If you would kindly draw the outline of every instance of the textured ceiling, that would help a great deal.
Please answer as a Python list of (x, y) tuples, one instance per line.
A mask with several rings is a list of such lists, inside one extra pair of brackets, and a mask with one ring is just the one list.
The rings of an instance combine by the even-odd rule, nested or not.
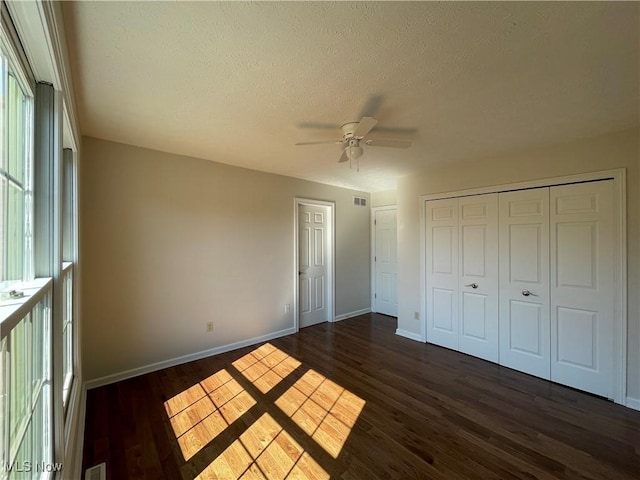
[[(82, 130), (85, 135), (331, 184), (373, 191), (395, 188), (396, 179), (436, 164), (473, 159), (625, 129), (639, 124), (639, 3), (563, 3), (349, 2), (255, 3), (233, 2), (64, 2), (64, 12)], [(359, 120), (363, 113), (376, 117), (381, 128), (372, 133), (381, 138), (411, 138), (414, 143), (409, 150), (366, 147), (358, 171), (338, 162), (338, 145), (294, 146), (295, 142), (340, 138), (339, 130), (326, 127)]]

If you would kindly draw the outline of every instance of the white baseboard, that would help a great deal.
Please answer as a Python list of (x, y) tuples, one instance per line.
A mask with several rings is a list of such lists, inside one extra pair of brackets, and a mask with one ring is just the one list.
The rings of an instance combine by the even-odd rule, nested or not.
[(99, 387), (148, 373), (216, 355), (281, 337), (296, 333), (296, 329), (292, 327), (290, 328), (245, 340), (186, 355), (163, 361), (102, 377), (86, 382), (85, 386), (87, 390)]
[(371, 308), (367, 308), (363, 309), (335, 316), (334, 321), (335, 322), (355, 317), (361, 315), (366, 314), (371, 312)]
[(627, 395), (625, 402), (625, 406), (632, 409), (640, 411), (640, 399), (632, 398), (634, 397), (628, 397)]
[(416, 341), (425, 343), (425, 341), (420, 334), (419, 334), (401, 329), (397, 329), (395, 333), (400, 336)]

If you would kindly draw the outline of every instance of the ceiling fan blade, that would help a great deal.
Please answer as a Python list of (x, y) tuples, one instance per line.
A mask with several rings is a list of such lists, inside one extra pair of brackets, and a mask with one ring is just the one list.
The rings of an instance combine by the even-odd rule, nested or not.
[(363, 117), (360, 122), (358, 126), (354, 132), (354, 137), (361, 138), (367, 135), (374, 127), (377, 123), (377, 119), (370, 117)]
[(380, 107), (384, 98), (383, 94), (376, 94), (378, 95), (373, 95), (369, 97), (363, 108), (360, 113), (360, 117), (371, 117), (375, 115)]
[(321, 122), (301, 122), (296, 125), (298, 128), (313, 129), (329, 129), (339, 131), (341, 127), (341, 125), (325, 123)]
[(405, 136), (409, 136), (414, 135), (418, 132), (416, 128), (391, 127), (386, 127), (376, 126), (376, 133), (383, 134), (388, 134)]
[(366, 145), (371, 146), (381, 147), (400, 148), (405, 149), (411, 146), (411, 140), (403, 140), (381, 139), (370, 139), (365, 142)]
[(341, 144), (344, 142), (341, 140), (327, 140), (329, 141), (324, 141), (304, 142), (299, 142), (294, 145), (300, 146), (305, 145), (329, 144)]
[(346, 152), (346, 149), (345, 149), (342, 154), (339, 160), (337, 161), (340, 163), (347, 162), (349, 159)]

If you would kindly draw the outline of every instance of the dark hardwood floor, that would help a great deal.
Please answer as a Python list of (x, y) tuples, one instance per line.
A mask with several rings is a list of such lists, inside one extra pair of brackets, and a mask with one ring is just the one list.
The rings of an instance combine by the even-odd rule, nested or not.
[(107, 479), (203, 479), (207, 478), (282, 479), (425, 479), (488, 478), (640, 479), (640, 413), (592, 396), (439, 347), (419, 343), (395, 336), (396, 319), (373, 314), (307, 328), (295, 335), (175, 367), (88, 391), (83, 468), (107, 461)]

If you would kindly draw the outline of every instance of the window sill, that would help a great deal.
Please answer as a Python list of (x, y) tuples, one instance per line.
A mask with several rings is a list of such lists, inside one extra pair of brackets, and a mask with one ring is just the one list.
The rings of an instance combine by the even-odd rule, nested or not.
[(13, 298), (4, 300), (0, 302), (0, 338), (4, 338), (15, 326), (23, 318), (27, 315), (44, 296), (50, 290), (52, 282), (52, 278), (39, 278), (32, 281), (11, 286), (15, 289), (24, 292), (24, 296), (20, 298)]

